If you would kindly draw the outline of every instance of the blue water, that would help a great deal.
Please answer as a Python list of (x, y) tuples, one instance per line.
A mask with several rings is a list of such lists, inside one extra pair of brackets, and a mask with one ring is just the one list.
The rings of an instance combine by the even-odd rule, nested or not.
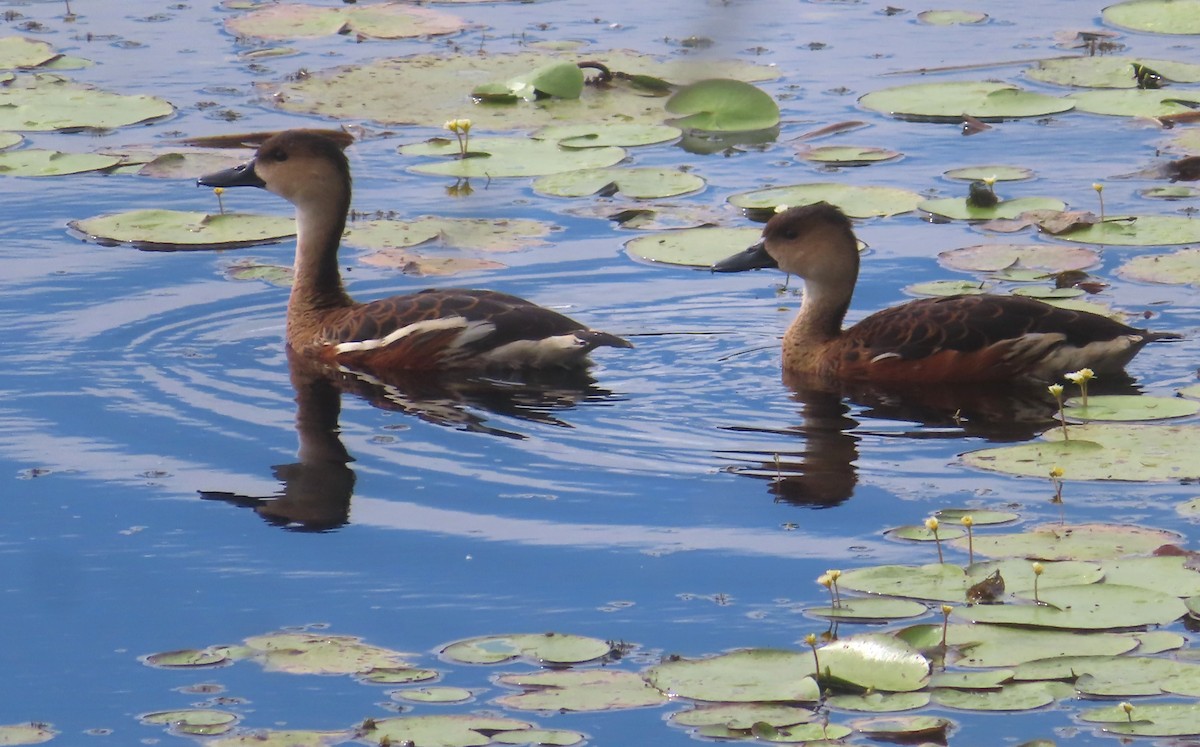
[[(802, 402), (780, 380), (777, 341), (797, 302), (769, 273), (723, 276), (631, 261), (621, 247), (634, 233), (566, 213), (583, 202), (538, 197), (524, 180), (498, 181), (464, 199), (446, 199), (440, 179), (410, 175), (395, 146), (441, 133), (431, 128), (401, 127), (353, 147), (357, 210), (426, 214), (535, 217), (561, 225), (552, 245), (497, 257), (508, 268), (434, 282), (360, 264), (353, 249), (342, 254), (351, 293), (365, 299), (440, 284), (484, 286), (522, 295), (634, 340), (636, 350), (599, 352), (585, 399), (533, 407), (527, 418), (466, 406), (477, 426), (454, 428), (344, 394), (338, 423), (355, 481), (344, 525), (315, 533), (279, 527), (246, 506), (201, 498), (201, 493), (264, 497), (281, 491), (273, 467), (298, 463), (295, 398), (281, 341), (286, 290), (222, 277), (235, 258), (290, 263), (291, 244), (224, 252), (149, 253), (82, 242), (65, 230), (68, 221), (135, 207), (213, 210), (213, 196), (187, 182), (123, 175), (0, 179), (0, 329), (4, 329), (0, 392), (0, 469), (6, 514), (0, 525), (0, 722), (49, 721), (74, 745), (88, 729), (112, 729), (114, 743), (183, 739), (138, 723), (135, 715), (204, 701), (180, 689), (200, 682), (221, 684), (248, 727), (339, 729), (388, 713), (386, 690), (341, 678), (265, 674), (253, 663), (196, 672), (150, 669), (138, 658), (159, 651), (227, 643), (286, 627), (314, 625), (425, 656), (455, 639), (492, 633), (558, 630), (636, 643), (634, 668), (669, 652), (697, 656), (745, 646), (789, 646), (823, 625), (796, 612), (824, 594), (813, 579), (827, 568), (933, 559), (928, 550), (886, 541), (881, 532), (948, 506), (1017, 506), (1030, 523), (1056, 516), (1046, 482), (978, 473), (957, 465), (956, 454), (987, 444), (986, 438), (856, 403)], [(714, 37), (717, 53), (777, 64), (784, 77), (762, 85), (782, 102), (785, 120), (778, 143), (732, 156), (691, 156), (667, 144), (631, 152), (634, 163), (690, 163), (710, 186), (682, 200), (719, 208), (735, 191), (790, 182), (836, 180), (957, 194), (962, 187), (939, 177), (949, 167), (998, 162), (1033, 166), (1038, 179), (1002, 187), (1005, 196), (1057, 195), (1079, 208), (1096, 209), (1091, 183), (1149, 164), (1163, 133), (1140, 122), (1085, 115), (1007, 123), (965, 139), (955, 126), (900, 123), (856, 108), (859, 94), (918, 78), (882, 74), (924, 67), (1059, 55), (1054, 30), (1098, 27), (1099, 3), (990, 4), (995, 20), (977, 28), (929, 28), (870, 3), (694, 2), (592, 4), (563, 2), (441, 6), (480, 25), (456, 38), (465, 48), (514, 49), (520, 34), (673, 55), (690, 33)], [(119, 92), (162, 95), (180, 109), (172, 120), (100, 134), (30, 134), (30, 145), (71, 150), (166, 142), (178, 136), (336, 124), (273, 111), (251, 87), (295, 72), (444, 48), (440, 40), (354, 43), (352, 37), (297, 42), (298, 54), (246, 67), (217, 7), (174, 5), (153, 22), (123, 3), (76, 3), (77, 21), (64, 22), (61, 3), (2, 3), (24, 17), (4, 22), (13, 34), (32, 18), (45, 26), (38, 36), (97, 65), (66, 75)], [(930, 225), (911, 214), (860, 226), (870, 248), (853, 316), (899, 301), (908, 282), (955, 276), (934, 263), (936, 252), (989, 240), (968, 225)], [(1154, 311), (1153, 327), (1190, 333), (1191, 341), (1148, 349), (1129, 369), (1144, 392), (1169, 395), (1195, 378), (1199, 318), (1194, 289), (1122, 282), (1112, 271), (1132, 250), (1111, 250), (1095, 273), (1113, 284), (1104, 297), (1120, 307)], [(1172, 505), (1195, 494), (1191, 486), (1068, 483), (1070, 518), (1136, 522), (1179, 529)], [(897, 148), (906, 154), (898, 163), (828, 173), (794, 158), (790, 140), (813, 128), (858, 118), (872, 126), (839, 140)], [(534, 718), (543, 726), (586, 731), (594, 744), (691, 742), (650, 711)], [(1125, 33), (1133, 52), (1194, 61), (1198, 42)], [(1181, 203), (1146, 203), (1135, 196), (1142, 183), (1105, 181), (1108, 211), (1173, 211)], [(1014, 742), (1071, 725), (1066, 709), (1006, 720)], [(443, 667), (447, 683), (486, 689), (468, 711), (501, 692), (484, 669)], [(955, 713), (962, 743), (998, 743), (992, 719)], [(787, 465), (806, 458), (830, 480), (773, 482), (775, 453)], [(227, 194), (238, 209), (284, 214), (287, 206), (268, 194)], [(1017, 65), (938, 77), (1022, 79)], [(208, 100), (241, 116), (230, 124), (197, 105)], [(749, 225), (729, 210), (729, 225)]]

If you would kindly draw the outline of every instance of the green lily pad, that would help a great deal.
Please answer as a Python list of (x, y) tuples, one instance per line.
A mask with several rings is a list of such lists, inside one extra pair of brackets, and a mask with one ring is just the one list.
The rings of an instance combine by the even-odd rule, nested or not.
[(813, 718), (815, 712), (801, 707), (781, 704), (759, 703), (735, 703), (733, 704), (704, 705), (671, 714), (668, 720), (671, 724), (685, 727), (720, 726), (737, 731), (748, 731), (758, 723), (765, 723), (775, 727), (785, 727), (808, 722)]
[(1183, 284), (1200, 286), (1200, 249), (1186, 248), (1166, 255), (1144, 255), (1132, 258), (1119, 267), (1117, 271), (1120, 276), (1137, 281), (1172, 285)]
[(1140, 64), (1151, 68), (1172, 82), (1185, 83), (1200, 82), (1200, 65), (1169, 60), (1100, 55), (1060, 58), (1040, 61), (1035, 67), (1025, 72), (1027, 76), (1040, 82), (1077, 87), (1131, 89), (1138, 85), (1133, 72), (1133, 64)]
[(249, 733), (223, 736), (204, 741), (205, 747), (323, 747), (348, 741), (353, 738), (353, 733), (348, 731), (278, 730), (262, 729)]
[(1061, 288), (1045, 286), (1027, 286), (1014, 289), (1011, 294), (1015, 295), (1034, 298), (1045, 301), (1078, 298), (1085, 295), (1085, 291), (1080, 288), (1073, 287)]
[(923, 739), (945, 744), (945, 735), (952, 723), (948, 718), (929, 716), (914, 716), (894, 717), (861, 719), (851, 722), (852, 727), (867, 736), (892, 742), (912, 742)]
[(520, 732), (533, 729), (533, 724), (514, 719), (486, 715), (462, 714), (458, 715), (407, 716), (371, 720), (363, 729), (363, 737), (376, 743), (393, 745), (410, 744), (426, 747), (481, 747), (489, 744), (503, 732)]
[(1190, 416), (1200, 412), (1200, 403), (1175, 397), (1168, 398), (1139, 395), (1095, 395), (1089, 397), (1087, 407), (1083, 406), (1081, 398), (1073, 398), (1066, 403), (1065, 412), (1070, 418), (1079, 420), (1132, 421), (1150, 420)]
[(525, 730), (507, 731), (493, 735), (493, 741), (498, 744), (517, 745), (534, 745), (540, 747), (569, 747), (583, 742), (586, 738), (584, 734), (568, 730), (556, 729), (529, 729)]
[(955, 508), (939, 509), (934, 515), (942, 522), (948, 522), (961, 523), (963, 518), (970, 517), (975, 526), (996, 525), (1010, 523), (1020, 518), (1019, 514), (1012, 512), (987, 509)]
[(23, 142), (24, 138), (19, 133), (5, 132), (0, 132), (0, 150), (5, 150), (18, 145)]
[(1062, 467), (1068, 479), (1130, 481), (1171, 481), (1200, 478), (1200, 465), (1187, 451), (1178, 449), (1178, 444), (1200, 437), (1200, 425), (1142, 425), (1115, 423), (1088, 423), (1069, 427), (1069, 440), (1063, 441), (1060, 428), (1048, 431), (1042, 441), (1012, 446), (990, 448), (962, 454), (963, 464), (976, 468), (1044, 478), (1054, 466)]
[(626, 197), (636, 199), (647, 199), (671, 197), (697, 191), (705, 187), (705, 181), (699, 176), (670, 167), (615, 168), (577, 170), (543, 176), (534, 181), (533, 187), (535, 191), (548, 195), (566, 197), (580, 197), (601, 193), (605, 196), (618, 193)]
[(194, 249), (225, 249), (271, 243), (295, 235), (295, 221), (289, 217), (231, 213), (215, 215), (203, 213), (153, 209), (143, 209), (68, 222), (69, 227), (94, 242), (104, 245), (128, 244), (142, 249), (155, 250)]
[(986, 165), (951, 169), (945, 172), (944, 176), (950, 179), (966, 181), (980, 181), (988, 179), (993, 179), (998, 182), (1013, 181), (1020, 181), (1032, 179), (1035, 175), (1033, 170), (1028, 168), (1002, 165)]
[(162, 99), (145, 95), (124, 95), (107, 92), (73, 83), (52, 74), (22, 75), (0, 88), (0, 130), (21, 131), (70, 130), (88, 128), (104, 129), (115, 128), (167, 117), (174, 113), (174, 106)]
[(1075, 105), (1076, 111), (1105, 115), (1135, 117), (1157, 117), (1190, 112), (1193, 108), (1175, 100), (1181, 100), (1193, 102), (1200, 101), (1200, 93), (1194, 93), (1173, 89), (1104, 89), (1080, 92), (1072, 94), (1068, 97)]
[[(504, 130), (527, 130), (567, 122), (661, 124), (666, 115), (659, 99), (650, 99), (625, 85), (589, 90), (578, 99), (553, 99), (534, 106), (470, 105), (468, 95), (475, 87), (494, 80), (505, 80), (542, 65), (557, 62), (578, 62), (599, 57), (593, 52), (555, 50), (544, 52), (529, 51), (512, 54), (437, 54), (377, 60), (364, 64), (350, 65), (262, 88), (268, 102), (286, 111), (340, 118), (348, 116), (388, 124), (417, 124), (440, 127), (445, 121), (468, 116), (477, 129)], [(626, 51), (610, 51), (598, 56), (612, 69), (632, 74), (645, 74), (682, 84), (715, 76), (751, 81), (775, 79), (781, 74), (775, 67), (692, 57), (666, 63), (653, 56)], [(406, 91), (402, 101), (393, 92)]]
[[(977, 534), (974, 539), (975, 553), (995, 557), (1020, 557), (1044, 560), (1103, 560), (1150, 553), (1163, 545), (1179, 542), (1181, 538), (1177, 533), (1131, 525), (1101, 524), (1084, 524), (1070, 525), (1052, 524), (1015, 533), (999, 534)], [(843, 574), (843, 585), (848, 574)], [(966, 544), (960, 541), (958, 546), (962, 547)]]
[(879, 147), (863, 146), (820, 146), (803, 150), (798, 154), (800, 158), (810, 161), (827, 164), (849, 166), (883, 162), (899, 158), (902, 154), (897, 151)]
[(1014, 669), (988, 669), (986, 670), (948, 671), (935, 672), (932, 676), (930, 682), (930, 688), (948, 688), (964, 690), (996, 689), (1013, 679)]
[(632, 256), (650, 262), (699, 267), (707, 267), (755, 243), (761, 236), (761, 230), (751, 228), (702, 227), (658, 232), (638, 237), (625, 243), (625, 249)]
[(982, 605), (956, 608), (955, 614), (976, 623), (991, 623), (1077, 630), (1107, 630), (1148, 625), (1166, 625), (1188, 613), (1185, 605), (1175, 596), (1143, 587), (1105, 583), (1051, 588), (1039, 591), (1040, 604), (1030, 603), (1024, 604)]
[[(1017, 558), (999, 561), (973, 564), (967, 569), (948, 563), (939, 563), (920, 566), (900, 565), (871, 566), (844, 571), (839, 580), (839, 586), (844, 590), (907, 598), (960, 603), (966, 601), (967, 589), (999, 570), (1010, 592), (1033, 588), (1034, 575), (1030, 563)], [(1039, 589), (1070, 585), (1087, 584), (1098, 581), (1103, 576), (1101, 569), (1093, 563), (1070, 562), (1054, 563), (1046, 562), (1043, 566), (1043, 573), (1038, 581)], [(991, 535), (976, 535), (975, 545)], [(965, 538), (954, 543), (957, 548), (966, 545)]]
[(1026, 711), (1046, 706), (1061, 698), (1069, 698), (1074, 696), (1075, 692), (1071, 686), (1061, 683), (1027, 682), (1006, 685), (994, 690), (967, 690), (943, 688), (935, 689), (932, 693), (932, 701), (941, 706), (965, 710), (982, 711)]
[(239, 718), (236, 714), (224, 711), (209, 709), (182, 709), (178, 710), (158, 712), (145, 714), (139, 717), (143, 723), (167, 725), (176, 733), (198, 736), (208, 736), (224, 734), (233, 728)]
[(1100, 724), (1104, 732), (1119, 735), (1152, 737), (1200, 735), (1200, 703), (1168, 703), (1163, 704), (1135, 704), (1128, 714), (1120, 704), (1081, 711), (1078, 717), (1084, 722)]
[(392, 693), (392, 699), (397, 700), (425, 703), (459, 703), (469, 701), (474, 697), (471, 690), (459, 687), (441, 686), (429, 686), (416, 688), (397, 690)]
[(838, 620), (844, 622), (876, 622), (915, 617), (925, 614), (928, 610), (925, 605), (912, 600), (880, 598), (855, 598), (843, 597), (838, 607), (817, 607), (805, 608), (805, 613), (813, 616)]
[(1102, 18), (1106, 23), (1134, 30), (1166, 34), (1200, 34), (1200, 0), (1131, 0), (1103, 8)]
[(897, 692), (909, 692), (922, 689), (928, 681), (931, 663), (909, 646), (907, 642), (890, 635), (870, 634), (841, 639), (820, 647), (818, 653), (821, 681), (868, 691)]
[(522, 658), (540, 664), (572, 664), (592, 661), (607, 656), (612, 650), (611, 644), (603, 640), (577, 635), (555, 633), (482, 636), (457, 642), (442, 649), (441, 655), (448, 660), (471, 664), (495, 664)]
[(669, 699), (635, 673), (610, 669), (592, 669), (588, 670), (566, 670), (504, 675), (496, 679), (500, 684), (524, 688), (525, 692), (498, 697), (494, 702), (504, 707), (522, 710), (543, 710), (589, 712), (607, 711), (654, 706), (666, 703)]
[(772, 210), (781, 205), (792, 207), (824, 201), (837, 206), (850, 217), (859, 218), (896, 215), (914, 210), (922, 200), (920, 195), (903, 189), (873, 186), (862, 187), (838, 183), (808, 183), (757, 190), (736, 194), (729, 198), (730, 204), (743, 209)]
[(0, 69), (29, 68), (38, 67), (60, 56), (48, 42), (17, 36), (0, 37)]
[(1137, 654), (1150, 655), (1181, 649), (1187, 644), (1187, 640), (1181, 635), (1172, 631), (1158, 630), (1138, 633), (1134, 634), (1139, 640), (1139, 645), (1136, 650)]
[(1188, 558), (1181, 556), (1155, 556), (1102, 561), (1101, 568), (1105, 575), (1105, 583), (1136, 585), (1181, 597), (1200, 595), (1200, 572), (1187, 566)]
[(566, 149), (551, 141), (520, 138), (473, 138), (469, 144), (474, 157), (458, 158), (459, 150), (457, 142), (442, 139), (400, 147), (403, 155), (433, 156), (451, 156), (451, 160), (420, 164), (412, 167), (413, 172), (462, 178), (492, 178), (538, 176), (576, 170), (604, 168), (616, 164), (625, 157), (625, 151), (617, 147), (604, 147), (583, 149)]
[(380, 250), (360, 258), (361, 264), (395, 270), (416, 277), (444, 277), (466, 273), (491, 271), (506, 268), (506, 264), (478, 257), (451, 256), (447, 257), (425, 255), (398, 248)]
[(1100, 260), (1100, 253), (1089, 248), (1058, 245), (1044, 245), (982, 244), (945, 251), (938, 254), (939, 264), (954, 269), (975, 272), (996, 272), (1016, 267), (1028, 268), (1053, 273), (1075, 270), (1081, 270), (1097, 265)]
[[(1004, 626), (981, 624), (973, 625), (951, 624), (944, 629), (947, 643), (958, 651), (957, 666), (975, 668), (1017, 666), (1025, 662), (1054, 657), (1089, 655), (1117, 655), (1137, 648), (1138, 642), (1134, 635), (1114, 633), (1094, 633), (1048, 629), (1020, 629)], [(915, 625), (897, 634), (914, 646), (926, 649), (942, 646), (943, 625)]]
[(0, 725), (0, 745), (28, 745), (44, 743), (51, 740), (59, 733), (48, 724), (39, 723)]
[(243, 154), (217, 149), (198, 149), (192, 148), (184, 151), (134, 150), (126, 150), (106, 153), (106, 155), (119, 156), (124, 164), (138, 165), (136, 173), (141, 176), (172, 179), (194, 179), (200, 176), (236, 166), (245, 162), (246, 158)]
[(828, 697), (825, 702), (828, 706), (842, 710), (862, 712), (889, 713), (916, 709), (923, 707), (929, 703), (930, 697), (928, 692), (915, 692), (883, 693), (847, 694), (838, 694)]
[(10, 150), (0, 153), (0, 175), (17, 176), (57, 176), (109, 169), (121, 162), (119, 158), (99, 154), (67, 153), (58, 151), (37, 149)]
[(986, 81), (954, 81), (938, 83), (920, 83), (884, 89), (863, 95), (858, 101), (863, 107), (902, 119), (939, 122), (960, 121), (965, 114), (984, 121), (997, 121), (1013, 118), (1044, 116), (1068, 111), (1074, 107), (1074, 101), (1026, 91), (1010, 84)]
[(229, 662), (226, 652), (209, 649), (184, 649), (173, 651), (158, 653), (146, 656), (143, 661), (151, 666), (167, 668), (205, 668), (219, 665)]
[(1189, 199), (1193, 199), (1200, 196), (1200, 189), (1186, 186), (1162, 186), (1138, 190), (1138, 194), (1142, 197), (1149, 199), (1159, 199), (1171, 201)]
[(918, 20), (925, 24), (939, 26), (964, 25), (972, 25), (984, 23), (988, 20), (988, 15), (979, 11), (961, 10), (930, 10), (920, 12), (917, 16)]
[(230, 32), (239, 36), (276, 40), (319, 37), (351, 32), (360, 37), (393, 39), (457, 33), (467, 26), (461, 18), (428, 8), (398, 3), (384, 3), (358, 7), (323, 7), (291, 3), (283, 3), (261, 7), (227, 20), (226, 25)]
[(1015, 218), (1026, 211), (1035, 210), (1063, 210), (1066, 204), (1057, 199), (1032, 197), (1003, 200), (990, 207), (982, 207), (970, 204), (963, 198), (946, 198), (925, 200), (918, 204), (919, 209), (932, 214), (955, 220), (987, 220), (1000, 218), (1007, 219)]
[(532, 71), (516, 76), (505, 85), (512, 95), (529, 101), (533, 101), (543, 97), (554, 97), (562, 99), (578, 99), (584, 88), (584, 75), (582, 69), (572, 62), (551, 62)]
[(709, 658), (696, 660), (683, 659), (665, 662), (647, 670), (642, 674), (648, 682), (660, 691), (671, 696), (718, 702), (750, 702), (765, 701), (808, 702), (820, 699), (820, 690), (812, 676), (813, 660), (812, 653), (771, 649), (746, 649)]
[(293, 269), (289, 266), (266, 264), (251, 260), (239, 260), (229, 264), (224, 270), (224, 275), (227, 279), (237, 281), (261, 281), (279, 287), (291, 287), (293, 280)]
[(644, 124), (613, 122), (605, 123), (585, 123), (566, 125), (550, 125), (539, 130), (532, 136), (537, 139), (557, 141), (560, 146), (567, 148), (588, 148), (612, 146), (630, 147), (668, 142), (677, 138), (683, 133), (679, 128), (662, 124)]
[(732, 213), (711, 204), (623, 202), (617, 200), (612, 202), (591, 202), (573, 205), (565, 209), (567, 214), (591, 219), (598, 218), (613, 221), (620, 229), (658, 231), (715, 226), (731, 217)]
[(964, 295), (974, 295), (986, 293), (990, 290), (991, 286), (985, 282), (965, 280), (938, 280), (915, 283), (905, 287), (903, 291), (911, 295), (937, 297)]
[(718, 132), (738, 132), (764, 130), (776, 126), (780, 119), (779, 108), (770, 95), (750, 83), (732, 79), (709, 79), (695, 82), (678, 89), (665, 103), (666, 112), (681, 116), (672, 123), (680, 128)]
[(258, 661), (266, 671), (293, 674), (365, 675), (376, 669), (408, 668), (406, 654), (368, 644), (353, 636), (312, 633), (294, 633), (281, 632), (247, 638), (244, 645), (225, 648), (230, 658)]
[(939, 528), (936, 534), (930, 529), (923, 525), (908, 525), (890, 529), (886, 532), (887, 536), (896, 539), (903, 539), (911, 541), (929, 542), (946, 541), (966, 535), (966, 530), (960, 526), (952, 525)]
[(551, 224), (531, 219), (497, 219), (441, 218), (429, 216), (409, 221), (379, 220), (353, 221), (342, 239), (348, 245), (377, 250), (384, 250), (410, 247), (436, 240), (448, 247), (493, 252), (506, 252), (543, 246), (547, 243), (544, 239), (560, 228)]
[(407, 684), (415, 682), (421, 682), (435, 679), (440, 676), (437, 670), (403, 666), (384, 666), (373, 668), (356, 676), (359, 681), (374, 684)]

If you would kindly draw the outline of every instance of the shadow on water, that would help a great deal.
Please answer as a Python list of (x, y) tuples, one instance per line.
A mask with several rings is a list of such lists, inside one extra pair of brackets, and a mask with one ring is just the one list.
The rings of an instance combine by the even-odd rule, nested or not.
[(355, 460), (340, 439), (339, 422), (342, 392), (352, 393), (380, 409), (403, 412), (427, 422), (471, 432), (522, 440), (528, 438), (522, 433), (492, 425), (480, 411), (535, 423), (570, 428), (570, 424), (553, 414), (587, 402), (613, 399), (613, 393), (597, 386), (586, 369), (560, 369), (510, 372), (498, 374), (464, 373), (455, 377), (442, 373), (434, 377), (425, 372), (395, 372), (385, 380), (309, 359), (287, 348), (290, 380), (295, 393), (299, 462), (272, 466), (273, 476), (283, 484), (282, 491), (270, 496), (251, 496), (222, 491), (200, 490), (202, 499), (223, 501), (255, 510), (264, 520), (291, 530), (315, 532), (331, 530), (347, 524), (356, 477), (349, 464)]
[[(1057, 423), (1058, 405), (1044, 385), (988, 384), (882, 385), (865, 382), (828, 381), (784, 371), (783, 381), (792, 391), (792, 399), (800, 404), (801, 424), (781, 431), (737, 426), (727, 429), (736, 432), (765, 432), (802, 438), (802, 449), (776, 452), (755, 463), (728, 468), (735, 473), (769, 481), (768, 491), (777, 501), (813, 508), (832, 508), (852, 498), (858, 483), (859, 446), (865, 436), (910, 439), (954, 439), (969, 438), (1001, 443), (1028, 441)], [(1125, 395), (1142, 393), (1133, 377), (1110, 375), (1091, 384), (1090, 391), (1096, 395)], [(888, 421), (914, 424), (897, 431), (873, 427)], [(742, 452), (722, 452), (724, 457), (751, 456)]]

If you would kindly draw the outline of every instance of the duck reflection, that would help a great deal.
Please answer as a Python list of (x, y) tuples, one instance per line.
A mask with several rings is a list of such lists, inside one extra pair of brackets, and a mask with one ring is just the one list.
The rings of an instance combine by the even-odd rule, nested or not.
[(438, 425), (514, 439), (526, 439), (526, 435), (490, 424), (486, 412), (531, 422), (570, 427), (554, 414), (585, 402), (611, 399), (612, 393), (597, 386), (585, 369), (531, 370), (492, 375), (442, 372), (435, 376), (417, 372), (391, 376), (384, 380), (329, 365), (295, 353), (288, 347), (289, 374), (297, 405), (296, 426), (299, 443), (297, 463), (272, 466), (272, 473), (283, 485), (278, 493), (267, 496), (250, 496), (220, 491), (199, 491), (202, 499), (217, 500), (252, 509), (266, 521), (295, 531), (325, 531), (341, 527), (349, 521), (350, 504), (356, 479), (350, 464), (354, 460), (341, 441), (339, 426), (342, 392), (351, 392), (379, 408), (399, 411)]
[[(991, 442), (1019, 442), (1029, 440), (1057, 423), (1057, 404), (1046, 388), (1033, 385), (890, 385), (826, 380), (786, 371), (782, 379), (800, 406), (801, 424), (780, 432), (803, 438), (803, 448), (772, 454), (771, 459), (732, 468), (734, 472), (769, 481), (768, 491), (778, 500), (814, 508), (834, 507), (851, 498), (857, 485), (857, 469), (860, 462), (859, 445), (864, 436), (922, 439), (981, 439)], [(1133, 379), (1125, 375), (1109, 374), (1090, 383), (1091, 394), (1140, 394)], [(896, 431), (894, 423), (913, 423), (913, 427)], [(890, 423), (887, 430), (871, 428), (873, 423)], [(734, 428), (743, 431), (760, 429)]]

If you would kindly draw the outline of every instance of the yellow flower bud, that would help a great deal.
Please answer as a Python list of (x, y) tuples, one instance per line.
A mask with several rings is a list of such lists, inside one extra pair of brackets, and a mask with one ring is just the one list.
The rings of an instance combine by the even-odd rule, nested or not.
[(972, 515), (966, 515), (961, 518), (962, 525), (969, 528), (973, 527), (974, 522)]
[(810, 633), (805, 636), (804, 641), (807, 645), (811, 646), (815, 646), (817, 639), (816, 634)]
[(1047, 387), (1048, 391), (1057, 398), (1062, 396), (1064, 388), (1061, 384), (1052, 384)]
[(1050, 477), (1055, 478), (1060, 478), (1064, 476), (1065, 472), (1060, 466), (1056, 465), (1050, 469), (1049, 473)]
[(1099, 193), (1103, 191), (1104, 187), (1102, 183), (1097, 182), (1092, 184), (1092, 189)]
[(929, 517), (931, 518), (926, 519), (924, 523), (925, 526), (928, 530), (936, 532), (939, 526), (938, 518), (934, 517)]
[(1044, 572), (1044, 568), (1042, 564), (1038, 562), (1032, 562), (1032, 569), (1036, 576), (1040, 576)]

